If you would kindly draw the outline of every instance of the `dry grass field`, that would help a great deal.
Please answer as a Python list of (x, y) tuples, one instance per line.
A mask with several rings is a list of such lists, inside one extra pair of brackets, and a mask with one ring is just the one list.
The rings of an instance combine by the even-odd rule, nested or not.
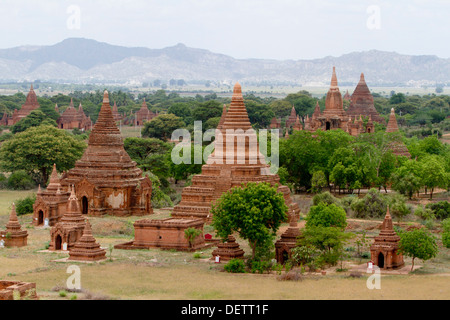
[[(19, 217), (22, 227), (29, 231), (28, 246), (23, 248), (0, 248), (0, 279), (5, 280), (15, 280), (35, 282), (40, 300), (66, 300), (72, 297), (74, 293), (69, 293), (63, 298), (58, 293), (65, 288), (68, 277), (67, 268), (74, 264), (80, 267), (83, 292), (76, 294), (78, 299), (152, 300), (263, 300), (340, 299), (387, 299), (450, 299), (450, 250), (441, 247), (438, 257), (425, 263), (417, 262), (420, 268), (411, 273), (381, 275), (381, 290), (369, 290), (366, 285), (369, 274), (362, 273), (360, 277), (350, 277), (351, 267), (358, 267), (363, 271), (367, 260), (349, 260), (346, 264), (350, 271), (337, 272), (335, 268), (327, 269), (327, 275), (305, 273), (299, 281), (281, 281), (278, 273), (264, 274), (231, 274), (223, 271), (223, 264), (216, 264), (210, 260), (213, 248), (195, 253), (157, 250), (109, 250), (110, 246), (128, 241), (133, 239), (133, 222), (141, 218), (118, 218), (114, 217), (90, 218), (94, 235), (98, 241), (107, 251), (107, 260), (93, 264), (54, 261), (67, 257), (65, 253), (42, 252), (49, 241), (49, 229), (31, 227), (31, 215)], [(367, 229), (369, 238), (377, 234), (377, 221), (349, 220), (352, 231)], [(0, 202), (6, 207), (11, 200), (26, 194), (0, 191)], [(164, 218), (169, 216), (169, 210), (155, 210), (155, 215), (151, 218)], [(0, 229), (6, 224), (9, 216), (2, 212), (0, 216)], [(249, 249), (244, 240), (237, 238), (242, 248), (249, 254)], [(406, 259), (408, 271), (410, 267), (410, 260)], [(288, 227), (284, 224), (279, 233)]]

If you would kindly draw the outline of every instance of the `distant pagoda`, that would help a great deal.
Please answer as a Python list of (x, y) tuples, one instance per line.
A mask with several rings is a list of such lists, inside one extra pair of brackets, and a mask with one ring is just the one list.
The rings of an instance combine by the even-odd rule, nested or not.
[(371, 117), (371, 121), (372, 120), (379, 123), (385, 123), (385, 121), (379, 114), (375, 108), (374, 103), (374, 99), (365, 81), (364, 73), (361, 73), (360, 80), (354, 92), (351, 97), (350, 107), (347, 110), (347, 114), (352, 117), (357, 116)]

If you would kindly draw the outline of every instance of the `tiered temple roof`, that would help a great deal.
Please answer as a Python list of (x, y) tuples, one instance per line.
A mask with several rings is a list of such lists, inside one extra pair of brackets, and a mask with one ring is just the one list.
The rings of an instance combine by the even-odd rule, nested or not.
[(6, 230), (0, 232), (0, 240), (4, 240), (7, 247), (22, 247), (27, 245), (27, 241), (28, 233), (26, 230), (22, 230), (16, 214), (15, 204), (13, 203), (9, 221), (6, 226)]
[[(231, 188), (250, 182), (267, 182), (272, 185), (279, 184), (279, 175), (271, 174), (269, 168), (260, 152), (256, 134), (251, 125), (244, 102), (240, 84), (235, 84), (232, 100), (221, 129), (216, 130), (215, 150), (209, 157), (207, 162), (202, 168), (202, 174), (193, 177), (191, 186), (184, 188), (181, 202), (173, 209), (172, 216), (176, 218), (200, 218), (207, 221), (211, 221), (210, 210), (213, 202)], [(278, 191), (284, 194), (286, 203), (290, 209), (289, 213), (298, 216), (300, 210), (297, 204), (292, 201), (289, 188), (285, 186), (279, 186)]]
[(346, 114), (350, 116), (357, 116), (361, 115), (366, 117), (370, 116), (372, 120), (381, 123), (385, 123), (385, 121), (379, 114), (375, 108), (373, 96), (370, 91), (365, 81), (364, 73), (361, 73), (360, 80), (354, 92), (351, 97), (351, 102)]
[(20, 110), (15, 109), (15, 110), (12, 117), (8, 121), (8, 125), (13, 125), (15, 124), (22, 119), (28, 116), (31, 112), (32, 111), (38, 109), (40, 106), (38, 102), (37, 97), (32, 84), (31, 85), (30, 90), (28, 94), (27, 95), (25, 103), (22, 106)]
[(106, 259), (106, 251), (100, 247), (93, 236), (91, 226), (89, 221), (87, 219), (85, 226), (82, 237), (76, 242), (74, 246), (69, 252), (69, 260), (82, 261), (97, 261)]
[(51, 239), (50, 243), (49, 250), (60, 250), (63, 243), (67, 243), (67, 250), (73, 247), (77, 241), (82, 236), (85, 225), (85, 220), (82, 215), (79, 202), (75, 195), (75, 191), (72, 187), (70, 191), (70, 196), (67, 202), (67, 207), (66, 211), (60, 220), (51, 230)]
[(379, 235), (374, 238), (374, 242), (370, 248), (372, 261), (381, 268), (389, 269), (402, 267), (404, 265), (403, 256), (397, 252), (399, 248), (400, 237), (396, 233), (393, 227), (393, 223), (388, 206), (387, 212), (380, 231)]
[(152, 213), (150, 198), (151, 194), (151, 181), (142, 175), (142, 171), (124, 149), (123, 138), (113, 118), (107, 90), (105, 91), (103, 102), (98, 118), (89, 138), (88, 146), (80, 160), (76, 162), (75, 167), (62, 176), (61, 183), (67, 190), (69, 186), (75, 185), (77, 197), (82, 201), (88, 201), (83, 207), (83, 213), (88, 213), (94, 215), (100, 215), (107, 214), (123, 216), (136, 215), (144, 215)]
[(136, 124), (137, 126), (141, 126), (145, 124), (143, 123), (150, 121), (155, 117), (156, 117), (156, 114), (149, 110), (146, 102), (144, 97), (144, 99), (141, 108), (137, 111), (135, 115), (136, 117)]

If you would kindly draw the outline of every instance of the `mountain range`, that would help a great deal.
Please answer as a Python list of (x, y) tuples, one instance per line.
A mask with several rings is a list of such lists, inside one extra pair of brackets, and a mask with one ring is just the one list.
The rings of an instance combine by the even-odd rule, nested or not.
[(339, 85), (352, 85), (358, 83), (360, 74), (364, 73), (369, 86), (398, 86), (445, 85), (450, 82), (450, 59), (445, 59), (430, 55), (405, 55), (397, 53), (374, 50), (359, 52), (354, 52), (337, 57), (330, 56), (318, 59), (302, 60), (238, 59), (202, 49), (191, 48), (181, 44), (161, 49), (118, 46), (83, 38), (70, 38), (51, 46), (23, 46), (0, 50), (0, 81), (47, 81), (77, 83), (105, 83), (140, 84), (156, 80), (167, 81), (174, 79), (182, 79), (189, 83), (200, 83), (208, 81), (227, 82), (239, 81), (246, 84), (323, 85), (329, 84), (333, 66), (336, 66)]

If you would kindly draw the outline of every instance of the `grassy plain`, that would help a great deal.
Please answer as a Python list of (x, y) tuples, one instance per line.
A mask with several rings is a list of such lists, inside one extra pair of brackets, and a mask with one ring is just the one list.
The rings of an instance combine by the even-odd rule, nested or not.
[[(78, 299), (87, 298), (91, 299), (152, 300), (156, 299), (169, 300), (250, 300), (351, 299), (450, 299), (450, 250), (441, 247), (438, 257), (425, 263), (417, 263), (422, 267), (411, 273), (381, 275), (381, 290), (369, 290), (366, 285), (369, 275), (364, 273), (356, 278), (350, 276), (350, 271), (337, 273), (336, 268), (328, 268), (325, 276), (318, 273), (304, 274), (301, 281), (280, 281), (278, 273), (264, 274), (231, 274), (223, 271), (223, 264), (216, 264), (210, 260), (213, 248), (204, 249), (198, 257), (192, 253), (157, 250), (109, 250), (110, 246), (132, 240), (134, 236), (133, 222), (141, 218), (134, 217), (128, 218), (107, 217), (101, 218), (90, 218), (96, 240), (106, 249), (108, 260), (94, 264), (58, 262), (54, 261), (67, 257), (67, 253), (57, 253), (43, 252), (49, 241), (49, 229), (31, 227), (31, 215), (19, 217), (23, 228), (29, 232), (28, 246), (23, 248), (8, 248), (0, 249), (0, 279), (5, 280), (17, 280), (35, 282), (40, 299), (70, 299), (70, 293), (65, 297), (60, 297), (58, 293), (66, 286), (66, 282), (70, 274), (66, 273), (68, 266), (74, 264), (80, 266), (82, 287), (86, 292), (77, 294)], [(9, 216), (3, 212), (12, 200), (19, 198), (29, 193), (23, 192), (0, 191), (0, 203), (3, 209), (0, 218), (0, 226), (5, 226)], [(367, 230), (369, 239), (378, 233), (377, 226), (380, 221), (370, 221), (349, 219), (351, 231)], [(346, 267), (357, 266), (364, 268), (368, 259), (351, 259), (346, 263)], [(170, 215), (169, 210), (155, 210), (155, 214), (151, 218), (164, 218)], [(245, 241), (237, 237), (242, 248), (249, 254), (249, 248)], [(285, 223), (279, 231), (280, 235), (288, 227)], [(406, 263), (410, 268), (410, 260), (406, 258)], [(309, 202), (305, 197), (303, 207)]]

